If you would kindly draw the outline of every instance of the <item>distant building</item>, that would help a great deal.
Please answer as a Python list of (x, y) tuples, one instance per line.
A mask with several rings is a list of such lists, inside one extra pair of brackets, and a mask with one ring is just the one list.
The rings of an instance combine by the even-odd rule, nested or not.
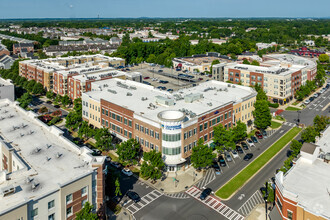
[(275, 203), (276, 205), (270, 213), (270, 218), (276, 220), (274, 219), (311, 220), (323, 220), (330, 219), (330, 136), (330, 126), (323, 133), (321, 137), (315, 144), (311, 143), (304, 143), (300, 151), (300, 155), (290, 170), (289, 169), (285, 175), (282, 171), (276, 174), (275, 181), (276, 188), (275, 191)]
[(37, 119), (38, 115), (30, 111), (26, 111), (20, 107), (17, 102), (12, 102), (7, 99), (1, 99), (0, 104), (1, 108), (0, 123), (0, 213), (0, 220), (18, 219), (22, 220), (33, 219), (64, 219), (71, 220), (75, 219), (76, 215), (83, 207), (87, 201), (94, 206), (93, 212), (104, 212), (105, 194), (105, 156), (93, 156), (91, 150), (86, 147), (80, 147), (76, 145), (63, 136), (63, 131), (54, 126), (48, 126)]
[(0, 77), (0, 100), (3, 99), (9, 99), (10, 101), (14, 101), (15, 99), (15, 90), (14, 85), (10, 80), (6, 80)]
[(8, 55), (10, 55), (10, 51), (8, 50), (7, 49), (4, 45), (0, 44), (0, 56), (5, 54), (6, 55), (10, 56)]
[(315, 42), (312, 40), (304, 40), (303, 43), (307, 46), (315, 46)]
[(14, 44), (13, 47), (13, 54), (18, 54), (23, 53), (34, 52), (34, 44), (32, 43), (17, 43), (19, 44)]
[(317, 50), (313, 50), (306, 47), (301, 47), (301, 48), (293, 50), (290, 51), (291, 54), (302, 56), (313, 58), (313, 57), (317, 57), (321, 54), (325, 54), (325, 52), (323, 51)]
[(111, 39), (110, 37), (109, 43), (112, 45), (120, 45), (122, 41), (120, 38), (116, 37), (112, 37)]
[(277, 46), (277, 43), (275, 42), (271, 42), (273, 43), (256, 43), (256, 45), (259, 51), (260, 50), (265, 49), (275, 46)]
[(4, 54), (2, 55), (0, 55), (0, 69), (10, 69), (14, 62), (14, 60), (11, 56)]

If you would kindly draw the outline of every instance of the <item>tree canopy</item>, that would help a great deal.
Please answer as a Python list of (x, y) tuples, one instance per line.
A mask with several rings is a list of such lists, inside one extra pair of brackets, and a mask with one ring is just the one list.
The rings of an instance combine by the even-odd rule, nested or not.
[(117, 146), (117, 150), (118, 158), (121, 162), (129, 164), (135, 164), (137, 161), (140, 151), (140, 144), (137, 140), (133, 139), (128, 139), (128, 140), (123, 142), (118, 145)]
[(195, 147), (192, 148), (191, 160), (192, 166), (196, 169), (205, 168), (209, 166), (211, 166), (213, 161), (216, 156), (212, 151), (212, 149), (208, 147), (208, 145), (202, 143), (204, 142), (203, 139), (200, 139)]

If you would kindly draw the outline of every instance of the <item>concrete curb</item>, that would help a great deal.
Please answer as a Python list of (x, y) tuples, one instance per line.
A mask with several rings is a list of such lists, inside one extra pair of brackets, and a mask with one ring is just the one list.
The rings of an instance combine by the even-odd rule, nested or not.
[[(220, 199), (224, 201), (228, 201), (229, 200), (234, 196), (235, 196), (237, 192), (241, 189), (255, 177), (262, 169), (270, 163), (273, 159), (274, 158), (286, 148), (291, 142), (294, 139), (300, 134), (303, 129), (303, 127), (301, 131), (297, 133), (297, 135), (293, 137), (291, 141), (290, 141), (278, 152), (263, 166), (252, 176), (239, 188), (228, 198), (226, 199), (224, 199), (220, 197), (215, 194), (214, 195)], [(240, 173), (241, 172), (239, 172), (229, 180), (216, 190), (217, 191), (222, 187), (225, 185)], [(289, 130), (281, 136), (278, 140), (280, 139), (292, 129), (292, 128)], [(265, 151), (264, 152), (254, 159), (255, 160), (261, 156)], [(270, 148), (272, 146), (271, 144)], [(251, 164), (253, 162), (252, 160)]]

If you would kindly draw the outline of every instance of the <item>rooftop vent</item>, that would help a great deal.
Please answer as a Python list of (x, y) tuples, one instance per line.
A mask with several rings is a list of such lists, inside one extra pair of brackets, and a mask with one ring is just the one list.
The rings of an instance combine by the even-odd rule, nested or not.
[(107, 91), (114, 94), (116, 94), (118, 93), (114, 90), (108, 89)]
[(230, 82), (229, 84), (227, 84), (228, 87), (232, 87), (231, 86)]
[(132, 96), (132, 93), (128, 92), (127, 92), (126, 96)]
[(9, 186), (4, 187), (0, 189), (0, 193), (2, 197), (8, 196), (9, 195), (15, 193), (15, 187), (13, 185), (9, 185)]
[(209, 106), (212, 106), (212, 103), (210, 102), (206, 104)]
[(142, 97), (141, 100), (144, 101), (148, 100), (148, 98), (146, 97)]
[(59, 158), (63, 155), (58, 152), (56, 155), (57, 158)]
[(32, 189), (36, 189), (39, 185), (39, 183), (34, 181), (33, 181), (31, 185)]
[(39, 153), (41, 150), (42, 149), (37, 147), (34, 151), (35, 153)]
[(203, 94), (199, 93), (194, 93), (196, 94), (190, 94), (185, 96), (184, 99), (186, 103), (191, 103), (195, 101), (199, 100), (203, 98)]

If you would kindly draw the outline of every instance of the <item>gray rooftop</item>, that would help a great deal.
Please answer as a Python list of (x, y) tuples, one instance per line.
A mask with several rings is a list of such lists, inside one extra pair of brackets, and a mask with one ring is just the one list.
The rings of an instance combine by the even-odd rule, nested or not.
[[(19, 170), (9, 174), (10, 180), (4, 181), (0, 178), (0, 189), (13, 185), (17, 190), (15, 194), (4, 197), (0, 196), (0, 214), (32, 199), (37, 199), (59, 189), (60, 186), (71, 182), (92, 172), (91, 162), (104, 161), (104, 157), (92, 157), (90, 150), (84, 147), (80, 148), (62, 136), (63, 132), (55, 126), (50, 127), (35, 118), (36, 114), (32, 112), (28, 112), (22, 109), (14, 103), (4, 99), (0, 101), (0, 144), (7, 141), (9, 147), (15, 149), (14, 157), (18, 157), (21, 165)], [(33, 183), (37, 186), (34, 190), (32, 187)], [(1, 176), (4, 172), (0, 172)]]

